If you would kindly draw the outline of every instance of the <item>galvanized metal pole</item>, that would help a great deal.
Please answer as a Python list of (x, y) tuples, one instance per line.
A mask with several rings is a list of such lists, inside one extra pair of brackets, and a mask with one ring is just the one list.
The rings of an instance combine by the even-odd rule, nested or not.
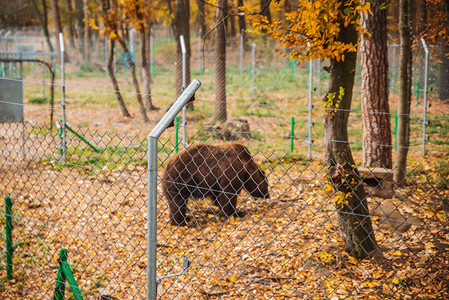
[(199, 29), (198, 38), (198, 56), (198, 71), (201, 75), (202, 74), (202, 70), (201, 55), (201, 43), (202, 35), (202, 31), (203, 30)]
[[(185, 45), (184, 36), (180, 34), (180, 39), (182, 55), (182, 82), (181, 91), (184, 91), (186, 86), (186, 49)], [(186, 107), (182, 107), (182, 118), (183, 116), (182, 123), (182, 137), (181, 142), (184, 148), (186, 147)]]
[(256, 44), (254, 43), (252, 43), (252, 65), (251, 63), (252, 69), (252, 97), (256, 96), (255, 95), (255, 62), (256, 64), (255, 56)]
[(147, 239), (147, 300), (155, 300), (157, 297), (157, 276), (156, 272), (157, 266), (157, 189), (157, 145), (158, 139), (175, 117), (188, 102), (202, 84), (199, 80), (194, 79), (190, 84), (183, 92), (166, 113), (151, 132), (148, 137), (148, 198)]
[(240, 39), (240, 74), (243, 74), (243, 62), (244, 46), (244, 29), (241, 30)]
[(66, 127), (65, 129), (66, 120), (65, 109), (66, 111), (65, 102), (65, 77), (64, 54), (65, 50), (64, 45), (64, 41), (63, 32), (59, 33), (60, 50), (61, 70), (61, 90), (62, 94), (61, 99), (62, 119), (61, 130), (62, 146), (61, 144), (62, 150), (62, 158), (64, 162), (66, 159)]
[(151, 75), (154, 75), (154, 44), (153, 31), (153, 27), (151, 27), (150, 32), (150, 69)]
[(428, 56), (429, 52), (425, 41), (424, 38), (420, 38), (423, 45), (425, 52), (425, 65), (424, 82), (424, 86), (423, 113), (423, 138), (422, 155), (425, 156), (426, 152), (426, 135), (427, 115), (427, 91), (428, 71)]
[(313, 63), (312, 59), (309, 63), (309, 100), (308, 107), (309, 111), (308, 128), (308, 159), (311, 160), (311, 156), (312, 138), (312, 128), (313, 124), (312, 121), (312, 112), (313, 106), (312, 102), (313, 98)]

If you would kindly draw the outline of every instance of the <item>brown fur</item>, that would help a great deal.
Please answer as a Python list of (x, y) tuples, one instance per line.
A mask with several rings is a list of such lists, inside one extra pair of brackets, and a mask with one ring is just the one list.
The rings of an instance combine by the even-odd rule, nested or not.
[(228, 218), (236, 213), (237, 196), (243, 188), (253, 197), (267, 199), (269, 196), (267, 179), (264, 173), (254, 161), (249, 151), (245, 146), (238, 144), (223, 146), (215, 146), (204, 144), (199, 144), (191, 146), (176, 156), (168, 163), (165, 175), (162, 182), (165, 196), (169, 202), (171, 223), (175, 225), (186, 225), (187, 217), (185, 216), (188, 198), (198, 199), (210, 196)]

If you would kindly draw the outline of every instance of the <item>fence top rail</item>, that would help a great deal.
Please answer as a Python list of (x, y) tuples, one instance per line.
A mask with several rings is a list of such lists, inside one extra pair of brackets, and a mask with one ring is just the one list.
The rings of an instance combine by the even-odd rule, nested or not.
[(21, 57), (19, 56), (23, 55), (26, 56), (33, 55), (50, 56), (56, 56), (56, 53), (54, 52), (43, 52), (39, 51), (31, 52), (24, 52), (6, 51), (0, 51), (0, 55), (13, 55)]
[(167, 112), (158, 123), (154, 129), (153, 129), (149, 135), (149, 137), (154, 138), (159, 138), (163, 131), (168, 127), (175, 117), (189, 101), (191, 101), (195, 93), (201, 85), (201, 81), (194, 79), (184, 91), (180, 96), (173, 104)]

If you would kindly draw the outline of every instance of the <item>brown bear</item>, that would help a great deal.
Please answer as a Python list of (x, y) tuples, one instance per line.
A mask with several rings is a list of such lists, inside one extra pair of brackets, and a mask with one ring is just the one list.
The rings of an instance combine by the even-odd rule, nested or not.
[(181, 226), (185, 226), (188, 220), (185, 214), (189, 197), (196, 199), (211, 197), (224, 214), (229, 217), (236, 214), (237, 195), (244, 188), (253, 198), (269, 199), (268, 182), (264, 173), (252, 158), (251, 154), (245, 146), (238, 144), (223, 146), (215, 146), (204, 144), (197, 144), (191, 146), (173, 158), (167, 165), (166, 172), (162, 182), (164, 194), (169, 203), (171, 224)]

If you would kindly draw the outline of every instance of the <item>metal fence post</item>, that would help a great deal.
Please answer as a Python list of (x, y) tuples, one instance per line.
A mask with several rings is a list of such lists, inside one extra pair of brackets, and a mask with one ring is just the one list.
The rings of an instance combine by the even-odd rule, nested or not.
[(252, 69), (252, 97), (256, 96), (255, 95), (255, 62), (256, 64), (255, 56), (256, 44), (254, 43), (252, 43), (252, 65), (251, 63)]
[(240, 39), (240, 74), (243, 74), (243, 60), (244, 44), (244, 29), (241, 30)]
[(309, 112), (308, 121), (308, 159), (311, 160), (311, 156), (312, 136), (312, 125), (313, 127), (312, 118), (312, 112), (313, 106), (312, 102), (313, 96), (313, 62), (314, 61), (310, 60), (309, 65), (309, 99), (308, 108)]
[(420, 38), (423, 45), (425, 53), (425, 61), (424, 82), (424, 89), (423, 98), (424, 96), (423, 103), (423, 135), (422, 156), (425, 156), (426, 152), (426, 135), (427, 115), (427, 91), (428, 71), (428, 56), (429, 52), (425, 41), (424, 38)]
[(199, 29), (198, 38), (198, 67), (198, 71), (201, 75), (203, 70), (201, 60), (201, 43), (202, 35), (202, 31), (203, 30)]
[(5, 228), (6, 240), (6, 266), (7, 280), (12, 280), (13, 278), (13, 254), (12, 231), (12, 203), (11, 198), (8, 196), (4, 198), (5, 200), (5, 220), (6, 224)]
[(154, 42), (153, 31), (153, 27), (151, 27), (150, 32), (150, 69), (151, 75), (154, 75)]
[(62, 104), (61, 102), (62, 114), (61, 134), (62, 142), (62, 156), (64, 162), (66, 159), (66, 133), (65, 126), (66, 122), (65, 109), (65, 82), (64, 53), (65, 51), (64, 46), (64, 42), (63, 33), (59, 33), (60, 50), (61, 62), (61, 90), (62, 94), (61, 96)]
[[(185, 44), (184, 37), (183, 35), (180, 35), (180, 40), (182, 55), (182, 82), (181, 91), (184, 91), (186, 87), (186, 48)], [(186, 144), (186, 108), (185, 105), (182, 109), (182, 118), (183, 116), (182, 123), (182, 137), (181, 142), (184, 148), (185, 148)]]
[(156, 255), (157, 239), (157, 145), (158, 139), (175, 117), (189, 101), (201, 85), (199, 80), (194, 79), (184, 91), (158, 123), (148, 136), (148, 205), (147, 234), (147, 300), (154, 300), (157, 296), (157, 286), (156, 265), (157, 259)]

